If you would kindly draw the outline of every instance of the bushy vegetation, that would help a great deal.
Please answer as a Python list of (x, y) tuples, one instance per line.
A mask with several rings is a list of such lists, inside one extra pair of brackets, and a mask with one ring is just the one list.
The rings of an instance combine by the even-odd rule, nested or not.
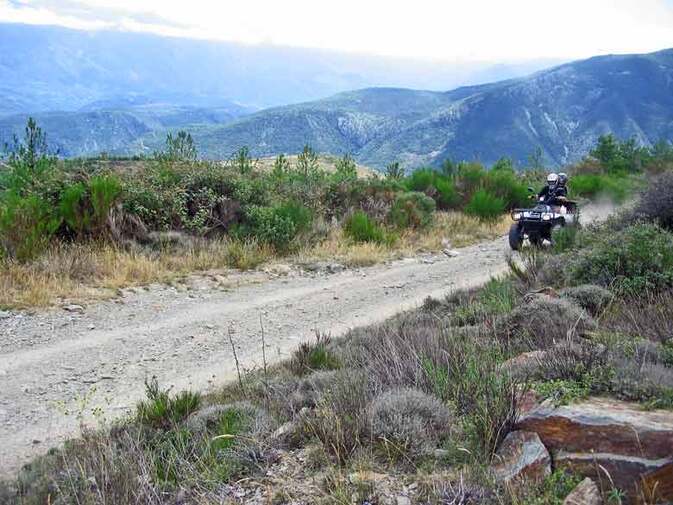
[(643, 173), (653, 175), (673, 169), (673, 143), (663, 140), (650, 147), (639, 146), (634, 138), (622, 141), (609, 134), (598, 138), (596, 145), (582, 161), (569, 168), (571, 176), (569, 183), (570, 189), (573, 195), (589, 198), (600, 197), (609, 198), (617, 202), (623, 202), (639, 185), (639, 175)]
[(580, 197), (593, 198), (602, 195), (610, 198), (615, 201), (620, 202), (624, 200), (627, 194), (629, 187), (629, 183), (625, 177), (605, 174), (577, 174), (572, 177), (569, 184), (571, 193)]
[(636, 294), (645, 291), (652, 291), (671, 286), (673, 282), (673, 235), (654, 224), (646, 223), (637, 223), (620, 230), (600, 231), (592, 234), (588, 233), (584, 236), (585, 245), (568, 266), (567, 273), (575, 281), (608, 287), (616, 291), (622, 291)]
[[(56, 242), (110, 241), (115, 244), (146, 243), (153, 232), (178, 232), (209, 239), (227, 237), (268, 248), (284, 255), (326, 238), (330, 222), (344, 226), (344, 234), (354, 242), (392, 244), (400, 230), (428, 228), (436, 211), (461, 210), (490, 223), (508, 210), (526, 204), (528, 184), (540, 184), (542, 172), (517, 173), (512, 162), (504, 157), (488, 169), (477, 162), (445, 162), (441, 169), (422, 168), (406, 174), (399, 164), (391, 163), (386, 177), (358, 177), (356, 164), (349, 155), (337, 160), (331, 173), (321, 169), (317, 154), (307, 145), (291, 164), (285, 156), (278, 157), (271, 170), (263, 170), (245, 147), (223, 162), (201, 162), (192, 137), (186, 131), (168, 135), (165, 149), (137, 162), (135, 169), (113, 171), (107, 160), (59, 160), (49, 152), (44, 132), (30, 119), (23, 140), (16, 140), (5, 155), (6, 169), (0, 172), (0, 243), (4, 257), (26, 263), (42, 254)], [(668, 166), (673, 148), (665, 142), (648, 149), (640, 149), (631, 141), (621, 142), (609, 137), (601, 138), (591, 156), (575, 167), (571, 185), (574, 195), (593, 197), (608, 192), (616, 199), (625, 199), (635, 174), (642, 170), (663, 171)], [(641, 209), (643, 215), (650, 216), (652, 209)]]
[(654, 177), (651, 182), (643, 192), (633, 212), (633, 218), (649, 221), (653, 221), (665, 228), (669, 230), (673, 230), (673, 191), (669, 190), (673, 187), (673, 171), (668, 171)]
[(599, 286), (590, 284), (580, 285), (564, 289), (560, 293), (561, 296), (570, 300), (587, 311), (590, 314), (595, 316), (600, 314), (608, 305), (612, 301), (613, 297), (609, 290)]
[(389, 217), (391, 222), (399, 229), (414, 228), (423, 228), (427, 226), (431, 223), (436, 206), (435, 201), (431, 198), (424, 194), (419, 192), (409, 192), (398, 195), (390, 211)]
[(466, 207), (466, 212), (479, 218), (485, 220), (495, 220), (505, 211), (505, 204), (504, 200), (490, 193), (486, 190), (478, 190), (472, 197)]
[(386, 239), (386, 234), (382, 227), (378, 224), (363, 211), (356, 211), (344, 222), (344, 232), (346, 236), (356, 242), (366, 242), (383, 243)]
[[(254, 482), (299, 463), (301, 470), (274, 481), (284, 499), (298, 498), (297, 481), (324, 475), (324, 486), (310, 483), (312, 501), (338, 504), (357, 495), (362, 501), (374, 499), (377, 484), (362, 488), (356, 479), (366, 472), (420, 481), (416, 496), (432, 504), (472, 495), (482, 503), (561, 503), (579, 479), (558, 470), (541, 482), (512, 489), (495, 481), (488, 467), (503, 438), (514, 428), (521, 400), (531, 387), (538, 396), (560, 404), (581, 400), (589, 395), (606, 395), (640, 403), (649, 408), (673, 408), (673, 288), (666, 279), (672, 232), (638, 215), (579, 230), (565, 251), (530, 251), (511, 261), (512, 271), (477, 289), (458, 291), (377, 325), (353, 330), (339, 340), (319, 335), (314, 342), (302, 345), (291, 358), (270, 370), (247, 373), (241, 382), (214, 395), (170, 394), (151, 382), (147, 399), (138, 406), (138, 415), (110, 431), (96, 431), (33, 463), (3, 493), (22, 497), (25, 503), (41, 503), (50, 495), (51, 503), (96, 501), (101, 496), (116, 503), (158, 503), (194, 497), (211, 502), (223, 501), (232, 485), (251, 493), (265, 490)], [(525, 367), (511, 363), (522, 351), (536, 351), (539, 358)], [(443, 485), (426, 485), (425, 479), (442, 481)]]
[(369, 408), (369, 412), (372, 436), (388, 451), (393, 454), (418, 455), (430, 451), (437, 446), (441, 438), (447, 437), (451, 430), (451, 418), (447, 407), (437, 398), (426, 394), (421, 391), (409, 388), (401, 388), (387, 391), (375, 399)]
[(48, 152), (46, 136), (31, 118), (23, 140), (17, 140), (6, 155), (7, 169), (0, 172), (0, 223), (2, 254), (8, 258), (24, 262), (34, 259), (56, 242), (110, 241), (116, 244), (147, 243), (152, 233), (177, 232), (196, 237), (213, 238), (230, 237), (271, 247), (281, 255), (325, 238), (327, 221), (343, 225), (345, 235), (355, 242), (393, 243), (396, 233), (408, 228), (421, 229), (430, 226), (436, 210), (460, 209), (473, 200), (473, 193), (484, 190), (497, 199), (497, 205), (484, 210), (477, 208), (476, 214), (489, 219), (520, 201), (524, 185), (508, 164), (488, 172), (478, 164), (459, 164), (447, 172), (424, 168), (405, 175), (398, 165), (393, 164), (387, 178), (375, 177), (359, 178), (354, 160), (348, 156), (336, 160), (332, 173), (321, 169), (317, 154), (307, 145), (292, 164), (281, 154), (270, 171), (261, 170), (246, 148), (242, 149), (225, 162), (200, 161), (192, 138), (186, 131), (168, 135), (165, 148), (150, 158), (140, 160), (134, 169), (115, 171), (105, 164), (110, 160), (60, 160)]

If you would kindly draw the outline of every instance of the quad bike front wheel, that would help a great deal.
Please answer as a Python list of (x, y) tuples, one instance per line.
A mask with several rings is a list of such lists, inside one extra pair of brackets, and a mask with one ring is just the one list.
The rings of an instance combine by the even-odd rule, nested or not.
[(511, 225), (509, 232), (509, 245), (512, 250), (517, 251), (520, 249), (523, 242), (523, 230), (519, 223), (515, 223)]

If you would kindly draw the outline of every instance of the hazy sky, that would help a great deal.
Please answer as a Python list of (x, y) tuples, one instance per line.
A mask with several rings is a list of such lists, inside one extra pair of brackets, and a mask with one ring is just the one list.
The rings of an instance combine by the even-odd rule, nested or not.
[(607, 53), (644, 52), (673, 47), (673, 0), (368, 0), (178, 0), (0, 0), (0, 21), (63, 25), (75, 28), (109, 28), (222, 40), (333, 49), (344, 51), (452, 61), (511, 61), (538, 58), (576, 58)]

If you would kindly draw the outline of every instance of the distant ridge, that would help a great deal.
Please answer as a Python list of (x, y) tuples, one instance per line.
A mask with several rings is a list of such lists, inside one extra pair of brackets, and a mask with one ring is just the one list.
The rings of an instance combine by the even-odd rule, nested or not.
[[(244, 48), (236, 45), (117, 32), (85, 32), (55, 27), (0, 24), (0, 45), (12, 51), (0, 51), (0, 146), (22, 132), (28, 115), (34, 115), (47, 133), (50, 145), (64, 156), (150, 153), (163, 143), (167, 131), (190, 130), (203, 157), (225, 158), (244, 145), (259, 157), (298, 153), (306, 143), (321, 153), (336, 155), (351, 154), (364, 165), (380, 168), (395, 160), (407, 167), (440, 164), (444, 159), (477, 160), (490, 164), (502, 156), (511, 157), (518, 165), (525, 165), (530, 154), (540, 148), (546, 163), (561, 166), (584, 155), (599, 135), (610, 132), (622, 138), (635, 137), (642, 145), (673, 138), (673, 49), (647, 54), (601, 56), (560, 65), (522, 77), (446, 91), (422, 91), (402, 88), (372, 87), (338, 93), (328, 98), (261, 110), (255, 105), (282, 102), (295, 97), (325, 96), (326, 91), (364, 85), (374, 76), (383, 82), (387, 71), (397, 80), (412, 79), (401, 70), (381, 62), (316, 51), (268, 47)], [(420, 65), (414, 83), (438, 82), (453, 70)], [(483, 70), (484, 77), (520, 75), (522, 68), (489, 73)], [(368, 68), (369, 77), (354, 70)]]
[(465, 87), (444, 93), (398, 89), (373, 88), (340, 94), (324, 100), (265, 110), (212, 130), (197, 139), (210, 156), (219, 156), (247, 144), (254, 154), (266, 156), (281, 152), (297, 152), (306, 141), (317, 150), (334, 154), (352, 153), (363, 164), (380, 168), (397, 159), (407, 166), (436, 165), (446, 158), (476, 160), (491, 164), (502, 156), (509, 156), (520, 164), (525, 164), (529, 155), (539, 146), (547, 163), (560, 165), (576, 160), (586, 153), (599, 135), (611, 132), (622, 138), (634, 137), (642, 144), (650, 144), (662, 138), (673, 139), (673, 49), (638, 55), (601, 56), (562, 65), (521, 78), (478, 86)]

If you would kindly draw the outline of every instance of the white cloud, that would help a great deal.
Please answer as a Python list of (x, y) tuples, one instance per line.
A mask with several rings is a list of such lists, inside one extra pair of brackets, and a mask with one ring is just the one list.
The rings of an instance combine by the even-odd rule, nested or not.
[(644, 52), (673, 46), (673, 6), (670, 0), (566, 0), (562, 2), (545, 0), (422, 0), (408, 1), (360, 0), (321, 1), (315, 0), (240, 0), (234, 1), (174, 0), (0, 0), (0, 20), (16, 22), (49, 23), (85, 29), (110, 28), (155, 32), (168, 35), (332, 49), (354, 52), (451, 61), (462, 60), (507, 61), (537, 58), (574, 58), (606, 53)]

